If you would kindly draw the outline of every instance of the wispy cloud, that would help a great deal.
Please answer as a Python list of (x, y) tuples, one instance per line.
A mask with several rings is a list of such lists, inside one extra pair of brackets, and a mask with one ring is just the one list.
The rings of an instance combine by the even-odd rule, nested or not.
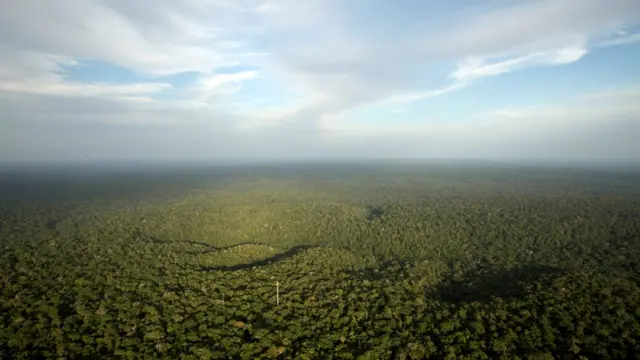
[(280, 5), (274, 2), (263, 2), (254, 8), (254, 11), (259, 12), (283, 12), (284, 8)]
[(476, 79), (504, 74), (534, 66), (549, 66), (569, 64), (579, 60), (589, 52), (584, 46), (577, 45), (563, 48), (531, 53), (521, 56), (498, 60), (493, 62), (489, 59), (481, 57), (470, 57), (459, 62), (457, 70), (451, 76), (458, 81), (467, 82)]
[(240, 71), (240, 72), (224, 74), (218, 74), (203, 76), (199, 79), (198, 83), (191, 88), (191, 91), (196, 101), (201, 102), (211, 100), (212, 98), (219, 97), (223, 95), (231, 95), (241, 90), (243, 82), (257, 78), (259, 74), (255, 71)]
[(624, 30), (620, 30), (615, 35), (607, 37), (606, 39), (602, 40), (595, 45), (598, 47), (602, 47), (617, 46), (628, 45), (640, 42), (640, 32), (634, 32), (630, 33)]
[(69, 96), (120, 96), (149, 94), (171, 88), (171, 85), (160, 83), (142, 83), (122, 85), (89, 84), (79, 83), (51, 83), (47, 84), (31, 83), (16, 83), (4, 82), (0, 84), (0, 91), (8, 91), (38, 94), (43, 94)]
[[(397, 144), (397, 154), (410, 151), (399, 138), (413, 139), (412, 150), (420, 149), (420, 138), (431, 140), (429, 133), (420, 131), (422, 123), (412, 123), (405, 132), (400, 118), (425, 119), (448, 99), (483, 91), (483, 84), (503, 81), (545, 67), (567, 67), (588, 60), (591, 52), (633, 48), (639, 40), (640, 2), (634, 0), (512, 1), (480, 2), (464, 0), (455, 3), (316, 0), (301, 1), (157, 0), (153, 6), (133, 1), (61, 0), (54, 3), (32, 0), (6, 0), (0, 13), (0, 107), (13, 132), (20, 141), (13, 141), (14, 153), (40, 140), (41, 133), (30, 123), (41, 123), (45, 112), (51, 124), (71, 122), (90, 133), (80, 122), (136, 125), (188, 124), (179, 131), (154, 135), (159, 139), (179, 133), (182, 140), (191, 139), (190, 131), (216, 138), (220, 145), (210, 152), (233, 149), (237, 140), (255, 144), (235, 151), (239, 154), (291, 154), (297, 145), (307, 150), (299, 154), (332, 154), (340, 148), (349, 149), (349, 145), (332, 143), (334, 138), (353, 139), (352, 135), (366, 133), (389, 146)], [(136, 76), (114, 83), (106, 81), (92, 82), (68, 76), (74, 65), (93, 62), (112, 65)], [(394, 136), (377, 135), (382, 123), (350, 122), (350, 115), (367, 108), (395, 114), (384, 132)], [(617, 113), (603, 105), (592, 112), (628, 119), (635, 108), (621, 105), (619, 95), (601, 101), (614, 104), (625, 113)], [(429, 122), (429, 131), (465, 137), (466, 128), (450, 124), (444, 116), (440, 123)], [(493, 114), (497, 118), (529, 118), (522, 108), (505, 105), (504, 109)], [(189, 81), (173, 82), (167, 79), (186, 73), (192, 74)], [(586, 113), (559, 112), (557, 116), (590, 117)], [(363, 143), (352, 152), (362, 154), (374, 148)], [(468, 104), (452, 100), (448, 107), (466, 108)], [(478, 122), (470, 108), (464, 117)], [(612, 84), (623, 80), (611, 77)], [(89, 64), (83, 71), (93, 70)]]

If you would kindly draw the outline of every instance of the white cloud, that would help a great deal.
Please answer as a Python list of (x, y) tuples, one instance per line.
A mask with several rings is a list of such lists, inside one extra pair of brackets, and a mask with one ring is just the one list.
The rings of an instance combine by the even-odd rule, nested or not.
[(640, 42), (640, 33), (635, 33), (629, 34), (627, 31), (617, 32), (617, 36), (608, 38), (596, 44), (596, 46), (600, 47), (617, 46), (628, 45)]
[(10, 50), (0, 46), (0, 81), (10, 81), (14, 82), (21, 81), (40, 81), (44, 82), (55, 81), (60, 81), (61, 77), (59, 73), (64, 65), (68, 66), (75, 65), (76, 61), (71, 57), (60, 55), (32, 51), (20, 50)]
[[(585, 95), (566, 105), (504, 108), (481, 114), (478, 121), (468, 122), (404, 123), (400, 121), (368, 127), (340, 126), (311, 129), (294, 123), (280, 123), (265, 127), (238, 128), (231, 125), (239, 122), (231, 115), (216, 111), (189, 109), (113, 107), (113, 103), (81, 104), (93, 107), (99, 106), (111, 112), (102, 112), (102, 119), (86, 116), (93, 110), (89, 107), (82, 112), (62, 114), (58, 111), (52, 112), (59, 103), (58, 98), (41, 98), (35, 103), (28, 103), (29, 97), (19, 106), (16, 98), (10, 103), (0, 101), (2, 113), (17, 120), (4, 125), (0, 137), (1, 155), (6, 159), (44, 159), (69, 158), (85, 160), (111, 158), (143, 159), (151, 157), (158, 159), (229, 160), (242, 159), (377, 158), (386, 157), (431, 158), (466, 158), (514, 160), (604, 160), (611, 159), (640, 161), (640, 143), (636, 140), (640, 130), (640, 92), (630, 89), (623, 92), (613, 92)], [(38, 111), (25, 111), (27, 106), (35, 107)], [(28, 143), (24, 142), (25, 137), (32, 140)]]
[(640, 99), (640, 87), (627, 87), (616, 90), (612, 90), (605, 92), (592, 93), (584, 95), (583, 98), (590, 101), (592, 104), (594, 100), (595, 101), (600, 103), (609, 101), (614, 100), (618, 105), (623, 101), (630, 101), (635, 104), (635, 100)]
[[(428, 149), (456, 153), (455, 147), (430, 136), (437, 134), (466, 150), (466, 144), (485, 141), (472, 138), (475, 132), (488, 139), (501, 131), (496, 128), (472, 128), (456, 125), (414, 125), (404, 128), (398, 121), (379, 134), (375, 127), (353, 128), (343, 122), (350, 110), (373, 105), (409, 112), (405, 106), (474, 86), (475, 80), (536, 67), (569, 64), (580, 60), (595, 46), (625, 45), (637, 41), (637, 35), (629, 30), (640, 23), (640, 3), (636, 0), (556, 0), (485, 2), (494, 9), (465, 8), (466, 1), (458, 3), (462, 10), (445, 13), (407, 8), (405, 3), (327, 0), (293, 1), (157, 0), (152, 7), (145, 3), (125, 0), (61, 0), (54, 3), (31, 0), (6, 0), (0, 13), (0, 108), (13, 129), (13, 147), (18, 150), (44, 136), (39, 129), (28, 128), (30, 121), (136, 124), (185, 124), (176, 134), (183, 142), (192, 139), (199, 151), (228, 151), (248, 155), (261, 148), (267, 154), (329, 155), (344, 152), (367, 154), (378, 140), (397, 154)], [(69, 81), (64, 72), (68, 66), (92, 60), (114, 64), (150, 78), (187, 71), (201, 74), (191, 87), (172, 89), (162, 81), (127, 84), (89, 84)], [(554, 109), (547, 113), (519, 108), (496, 112), (492, 116), (513, 126), (513, 134), (526, 138), (522, 129), (536, 128), (533, 121), (515, 125), (513, 119), (578, 117), (603, 119), (612, 116), (628, 119), (635, 110), (630, 103), (623, 106), (619, 97), (611, 95), (611, 105), (592, 109), (590, 114)], [(285, 99), (270, 93), (243, 94), (244, 82), (260, 81), (267, 89), (280, 88), (293, 95)], [(156, 149), (174, 134), (157, 132), (150, 148)], [(172, 100), (153, 101), (154, 96), (167, 89), (178, 95)], [(251, 112), (237, 104), (267, 99)], [(230, 67), (254, 70), (222, 75), (221, 68)], [(375, 142), (373, 146), (352, 136), (365, 133)], [(255, 148), (235, 148), (238, 139), (255, 144)], [(204, 135), (224, 145), (209, 149)], [(194, 154), (185, 143), (174, 153)], [(439, 72), (443, 63), (451, 64), (452, 73)], [(142, 134), (130, 135), (131, 149)], [(430, 1), (413, 5), (431, 7)], [(71, 132), (77, 125), (63, 127)], [(339, 136), (345, 143), (333, 142)]]
[(115, 85), (93, 84), (64, 82), (43, 84), (35, 82), (29, 83), (22, 82), (18, 83), (4, 82), (0, 82), (0, 91), (5, 91), (20, 92), (38, 94), (60, 95), (71, 96), (122, 96), (148, 94), (172, 88), (170, 84), (158, 83), (138, 83), (123, 85)]
[(545, 136), (545, 134), (556, 136), (564, 131), (568, 139), (580, 136), (579, 132), (589, 132), (595, 128), (601, 128), (603, 137), (613, 129), (607, 129), (607, 125), (625, 123), (635, 129), (640, 129), (640, 92), (636, 89), (583, 94), (567, 104), (558, 106), (534, 106), (497, 109), (480, 115), (482, 127), (498, 128), (505, 132), (517, 133), (525, 137)]
[(259, 4), (254, 10), (257, 12), (282, 12), (286, 10), (280, 5), (274, 2), (266, 2)]
[(584, 46), (577, 45), (563, 48), (531, 53), (517, 57), (491, 62), (487, 59), (480, 57), (469, 57), (458, 63), (458, 68), (451, 76), (458, 81), (465, 82), (480, 78), (499, 75), (534, 66), (550, 66), (568, 64), (579, 60), (589, 52)]
[(63, 66), (72, 66), (78, 64), (75, 60), (66, 56), (26, 51), (11, 52), (6, 49), (0, 49), (0, 92), (14, 92), (41, 95), (54, 95), (83, 98), (90, 97), (108, 97), (122, 99), (128, 101), (145, 102), (152, 101), (146, 96), (171, 88), (171, 84), (161, 83), (133, 83), (117, 85), (111, 84), (89, 83), (67, 81), (63, 76)]
[[(470, 85), (473, 80), (489, 76), (494, 76), (532, 67), (563, 65), (578, 61), (588, 53), (590, 41), (614, 30), (640, 23), (640, 3), (634, 0), (582, 0), (568, 1), (543, 0), (534, 2), (513, 2), (511, 6), (481, 14), (473, 13), (432, 22), (436, 24), (455, 24), (451, 26), (429, 25), (430, 21), (422, 20), (425, 25), (413, 27), (415, 33), (392, 33), (387, 37), (358, 32), (352, 34), (353, 23), (341, 13), (347, 5), (316, 1), (300, 6), (286, 1), (287, 12), (271, 18), (281, 27), (278, 33), (289, 32), (284, 41), (275, 46), (273, 53), (279, 67), (289, 74), (285, 81), (295, 81), (310, 97), (327, 96), (322, 112), (329, 115), (370, 104), (391, 103), (406, 104), (447, 94)], [(436, 89), (428, 83), (422, 84), (421, 89), (416, 89), (416, 75), (431, 64), (446, 60), (460, 60), (459, 67), (451, 76), (453, 83)], [(373, 5), (363, 3), (363, 9), (353, 5), (352, 11), (364, 11)], [(332, 27), (326, 27), (327, 19), (331, 19)], [(393, 18), (393, 12), (384, 14)]]
[(257, 78), (257, 71), (243, 71), (243, 72), (224, 74), (219, 74), (208, 77), (201, 80), (201, 81), (206, 88), (215, 88), (227, 83), (239, 82), (242, 81)]
[(593, 36), (621, 29), (631, 24), (637, 24), (640, 5), (636, 0), (574, 0), (570, 1), (540, 0), (541, 1), (515, 2), (512, 6), (475, 17), (468, 22), (442, 38), (438, 43), (438, 50), (456, 54), (472, 53), (482, 55), (500, 53), (506, 50), (532, 46), (539, 48), (557, 48), (558, 42), (565, 43), (567, 39), (579, 36)]
[(476, 121), (450, 123), (446, 121), (426, 124), (392, 123), (370, 126), (364, 132), (351, 129), (349, 141), (353, 143), (377, 145), (383, 143), (394, 149), (393, 155), (410, 154), (415, 157), (466, 158), (514, 160), (607, 160), (640, 161), (640, 143), (636, 140), (640, 131), (640, 91), (636, 88), (623, 90), (585, 94), (564, 105), (515, 107), (498, 109), (478, 115)]
[(219, 2), (181, 1), (158, 1), (151, 7), (145, 4), (114, 0), (106, 3), (95, 1), (64, 0), (53, 3), (30, 0), (9, 0), (3, 4), (3, 10), (0, 14), (0, 44), (10, 48), (24, 49), (82, 59), (97, 59), (110, 62), (145, 73), (162, 74), (183, 71), (210, 71), (215, 68), (233, 62), (236, 50), (227, 48), (228, 42), (237, 39), (245, 23), (235, 26), (232, 21), (226, 24), (227, 19), (238, 18), (237, 10), (227, 8)]
[(400, 105), (405, 105), (410, 103), (427, 99), (435, 97), (455, 91), (463, 88), (467, 85), (463, 82), (456, 82), (456, 83), (446, 86), (440, 89), (433, 90), (427, 91), (410, 93), (399, 95), (393, 96), (384, 101), (383, 103), (393, 104)]
[(254, 79), (258, 77), (257, 71), (240, 71), (242, 72), (223, 74), (217, 74), (200, 77), (198, 84), (191, 88), (191, 92), (195, 97), (195, 101), (199, 101), (201, 102), (210, 100), (214, 98), (218, 98), (223, 95), (230, 95), (240, 90), (242, 85), (242, 82)]

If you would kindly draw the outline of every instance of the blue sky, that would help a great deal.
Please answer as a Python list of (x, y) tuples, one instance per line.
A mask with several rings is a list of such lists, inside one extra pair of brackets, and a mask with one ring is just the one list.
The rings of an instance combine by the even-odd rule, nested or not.
[(0, 161), (41, 160), (162, 159), (179, 160), (402, 158), (473, 158), (515, 160), (640, 161), (640, 104), (640, 2), (633, 0), (465, 0), (448, 2), (431, 0), (310, 0), (306, 1), (280, 0), (158, 0), (151, 5), (125, 0), (42, 3), (36, 0), (9, 0), (0, 16)]

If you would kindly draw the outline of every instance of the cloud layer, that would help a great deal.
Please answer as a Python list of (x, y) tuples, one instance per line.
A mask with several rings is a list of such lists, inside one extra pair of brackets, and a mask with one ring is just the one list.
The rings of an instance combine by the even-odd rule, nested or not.
[[(64, 0), (53, 3), (33, 0), (7, 0), (0, 15), (0, 160), (113, 159), (188, 159), (229, 161), (234, 159), (421, 158), (598, 159), (640, 160), (638, 145), (630, 134), (640, 133), (637, 84), (611, 82), (607, 88), (584, 90), (575, 87), (562, 103), (537, 103), (532, 100), (545, 92), (531, 94), (528, 106), (501, 101), (497, 93), (489, 109), (470, 106), (467, 95), (518, 75), (526, 83), (526, 75), (547, 68), (570, 68), (595, 52), (629, 51), (627, 56), (638, 56), (640, 3), (634, 0), (512, 1), (459, 1), (455, 5), (429, 1), (350, 1), (326, 0), (292, 1), (158, 0), (151, 6), (132, 1)], [(466, 105), (469, 109), (454, 118), (443, 115)]]

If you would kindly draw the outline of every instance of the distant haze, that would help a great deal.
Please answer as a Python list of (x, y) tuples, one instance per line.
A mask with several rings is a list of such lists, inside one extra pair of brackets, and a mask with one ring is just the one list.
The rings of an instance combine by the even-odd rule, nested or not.
[(4, 0), (0, 17), (0, 162), (113, 161), (152, 161), (226, 163), (243, 162), (387, 159), (465, 159), (516, 162), (622, 164), (640, 161), (640, 0), (511, 1), (465, 0), (452, 2), (413, 0), (202, 1), (194, 0), (160, 0), (150, 3), (121, 0), (52, 1)]

